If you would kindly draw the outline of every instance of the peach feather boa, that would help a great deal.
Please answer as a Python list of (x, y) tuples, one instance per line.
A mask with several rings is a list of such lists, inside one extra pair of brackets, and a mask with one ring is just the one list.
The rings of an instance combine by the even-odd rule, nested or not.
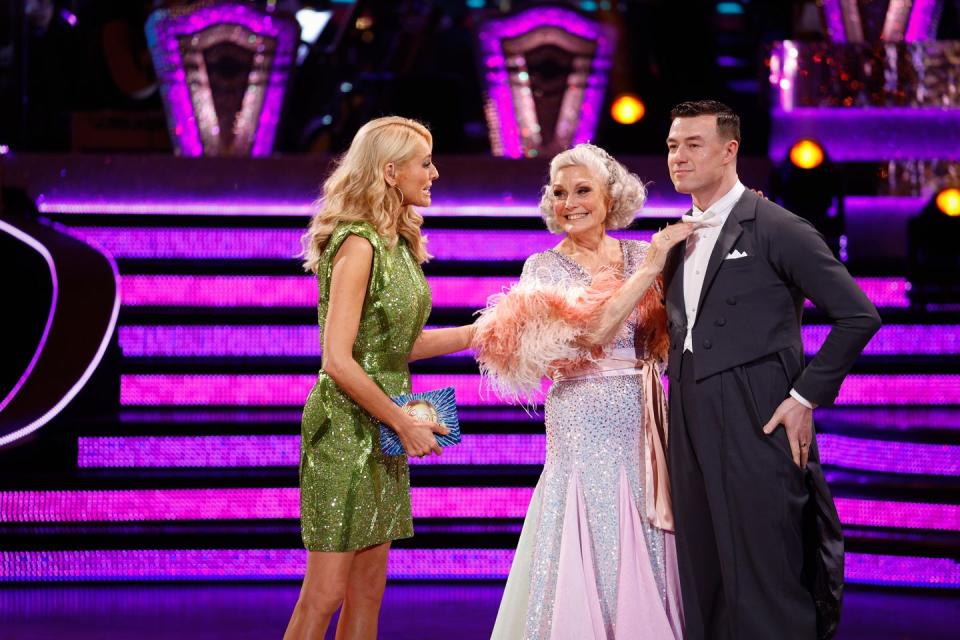
[[(538, 401), (543, 377), (581, 369), (602, 360), (606, 354), (606, 348), (588, 348), (581, 344), (593, 321), (602, 312), (602, 308), (623, 283), (623, 279), (613, 271), (605, 270), (595, 275), (590, 286), (551, 283), (543, 282), (534, 277), (521, 280), (507, 292), (491, 296), (485, 309), (480, 311), (472, 344), (482, 375), (497, 395), (520, 404), (532, 404)], [(666, 328), (666, 314), (662, 299), (662, 280), (659, 276), (638, 303), (637, 337), (648, 357), (665, 362), (669, 343)]]

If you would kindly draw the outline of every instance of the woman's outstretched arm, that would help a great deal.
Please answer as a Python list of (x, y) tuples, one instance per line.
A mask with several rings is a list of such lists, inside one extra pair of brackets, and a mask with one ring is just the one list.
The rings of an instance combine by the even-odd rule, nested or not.
[(411, 361), (435, 357), (465, 350), (469, 348), (474, 334), (474, 325), (466, 325), (459, 327), (423, 330), (414, 343), (409, 359)]
[(684, 241), (694, 230), (694, 224), (681, 222), (669, 226), (653, 235), (647, 254), (640, 266), (611, 297), (603, 306), (599, 315), (595, 320), (583, 340), (588, 346), (604, 346), (610, 342), (649, 288), (653, 285), (663, 268), (669, 251), (676, 245)]

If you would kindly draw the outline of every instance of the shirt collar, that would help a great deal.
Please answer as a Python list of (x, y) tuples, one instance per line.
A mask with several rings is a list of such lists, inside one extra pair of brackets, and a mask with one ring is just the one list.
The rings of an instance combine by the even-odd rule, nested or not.
[(725, 194), (708, 208), (706, 212), (700, 210), (696, 205), (692, 205), (691, 215), (695, 217), (701, 216), (708, 212), (713, 212), (724, 221), (747, 188), (738, 180), (734, 186)]

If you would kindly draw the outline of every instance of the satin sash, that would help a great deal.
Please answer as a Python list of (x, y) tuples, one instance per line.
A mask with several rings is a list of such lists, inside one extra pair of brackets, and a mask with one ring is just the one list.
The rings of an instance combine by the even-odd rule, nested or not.
[(675, 531), (666, 454), (668, 439), (668, 418), (665, 394), (657, 362), (652, 359), (637, 360), (634, 349), (613, 349), (608, 357), (581, 369), (567, 373), (559, 372), (554, 373), (554, 382), (626, 375), (640, 376), (643, 390), (643, 414), (646, 517), (653, 526), (668, 531)]

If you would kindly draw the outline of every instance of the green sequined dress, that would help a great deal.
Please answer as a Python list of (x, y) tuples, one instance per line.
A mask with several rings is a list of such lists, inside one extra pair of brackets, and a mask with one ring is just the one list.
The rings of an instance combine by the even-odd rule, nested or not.
[[(307, 400), (303, 415), (300, 471), (302, 539), (307, 550), (340, 552), (358, 549), (413, 535), (408, 462), (405, 456), (387, 457), (380, 452), (378, 422), (342, 391), (322, 370)], [(352, 234), (368, 239), (374, 250), (372, 269), (353, 352), (354, 358), (388, 396), (410, 392), (410, 376), (407, 362), (414, 342), (421, 332), (431, 309), (431, 295), (421, 268), (401, 237), (391, 249), (368, 222), (350, 222), (337, 225), (320, 259), (318, 317), (322, 337), (327, 311), (333, 258), (345, 239)]]

